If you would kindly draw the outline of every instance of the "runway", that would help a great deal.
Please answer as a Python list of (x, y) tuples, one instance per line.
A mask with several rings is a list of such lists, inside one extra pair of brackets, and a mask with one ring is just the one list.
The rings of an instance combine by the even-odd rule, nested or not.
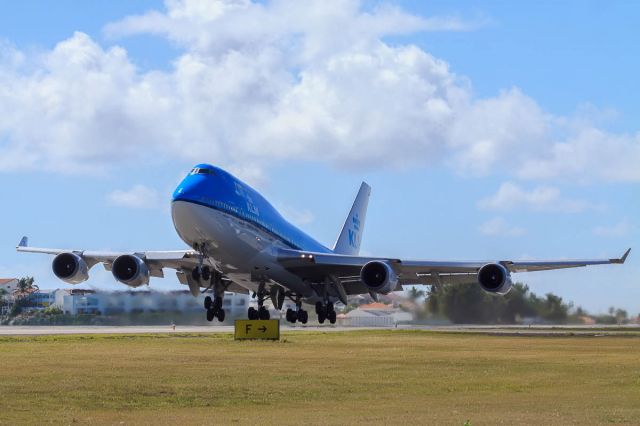
[[(444, 333), (463, 333), (514, 336), (534, 335), (543, 336), (599, 336), (612, 335), (635, 336), (640, 337), (640, 325), (634, 325), (591, 326), (569, 325), (501, 326), (471, 325), (403, 325), (396, 327), (352, 327), (330, 326), (296, 326), (282, 325), (280, 329), (284, 332), (345, 332), (361, 330), (419, 330)], [(233, 333), (235, 327), (227, 325), (219, 326), (183, 326), (158, 325), (154, 326), (0, 326), (0, 335), (5, 336), (36, 335), (64, 335), (87, 334), (134, 334), (185, 333), (203, 334), (208, 333)]]

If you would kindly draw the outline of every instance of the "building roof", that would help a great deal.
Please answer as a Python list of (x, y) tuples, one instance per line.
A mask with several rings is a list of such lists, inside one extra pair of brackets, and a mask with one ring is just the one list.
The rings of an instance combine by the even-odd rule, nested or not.
[(390, 310), (394, 309), (393, 306), (377, 302), (372, 303), (360, 305), (358, 308), (364, 310)]
[(0, 285), (6, 285), (11, 283), (14, 281), (18, 281), (18, 278), (0, 278)]

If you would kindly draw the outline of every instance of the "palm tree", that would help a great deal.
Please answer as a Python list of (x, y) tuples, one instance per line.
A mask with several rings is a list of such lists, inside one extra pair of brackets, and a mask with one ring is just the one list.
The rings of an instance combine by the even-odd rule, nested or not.
[(34, 292), (39, 291), (39, 287), (34, 284), (34, 277), (24, 277), (19, 279), (17, 287), (21, 296), (24, 297)]
[(426, 295), (424, 290), (418, 290), (417, 287), (413, 286), (410, 290), (408, 295), (411, 300), (415, 301), (420, 298)]

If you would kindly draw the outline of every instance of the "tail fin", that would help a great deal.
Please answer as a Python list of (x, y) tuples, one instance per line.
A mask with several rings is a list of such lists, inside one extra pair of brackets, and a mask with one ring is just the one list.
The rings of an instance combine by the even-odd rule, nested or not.
[(371, 191), (371, 187), (363, 181), (352, 207), (335, 244), (333, 250), (335, 254), (355, 255), (359, 255), (362, 233), (364, 228), (368, 203)]

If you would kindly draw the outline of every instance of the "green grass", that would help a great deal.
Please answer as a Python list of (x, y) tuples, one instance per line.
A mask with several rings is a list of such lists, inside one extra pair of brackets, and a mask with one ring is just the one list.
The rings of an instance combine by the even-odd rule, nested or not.
[(371, 424), (463, 424), (469, 419), (471, 425), (494, 424), (640, 424), (640, 337), (518, 337), (452, 334), (417, 331), (357, 331), (353, 332), (284, 332), (280, 342), (233, 341), (230, 334), (104, 335), (19, 337), (0, 337), (0, 425), (32, 423), (152, 424)]

